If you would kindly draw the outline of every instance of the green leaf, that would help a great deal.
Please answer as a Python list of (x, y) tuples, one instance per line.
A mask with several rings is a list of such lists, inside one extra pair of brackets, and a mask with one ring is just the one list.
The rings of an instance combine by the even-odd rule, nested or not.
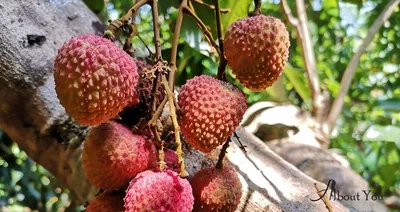
[(247, 17), (248, 15), (249, 8), (252, 2), (252, 0), (222, 0), (221, 3), (221, 8), (229, 8), (231, 12), (222, 14), (222, 18), (221, 18), (223, 34), (224, 34), (228, 27), (234, 22), (239, 19)]
[(303, 100), (304, 101), (306, 101), (310, 99), (311, 97), (310, 91), (308, 87), (306, 86), (307, 84), (304, 74), (299, 70), (295, 69), (294, 67), (287, 63), (284, 69), (284, 73), (297, 92)]
[[(229, 26), (229, 25), (235, 21), (241, 18), (247, 17), (248, 13), (252, 0), (221, 0), (221, 8), (226, 9), (230, 9), (230, 13), (221, 13), (221, 20), (223, 35)], [(201, 42), (204, 41), (204, 37), (196, 22), (193, 18), (186, 14), (183, 19), (180, 36), (193, 48), (202, 48), (206, 42)], [(193, 1), (194, 10), (195, 14), (200, 18), (205, 25), (209, 27), (213, 36), (214, 40), (217, 40), (217, 28), (215, 15), (215, 11), (207, 6)], [(166, 11), (170, 6), (179, 7), (166, 1), (160, 1), (160, 6), (162, 9), (162, 11)], [(209, 5), (214, 5), (215, 1), (213, 0), (206, 0), (205, 3)], [(172, 1), (175, 3), (177, 1)]]
[(381, 141), (396, 142), (400, 141), (400, 127), (394, 126), (389, 125), (389, 126), (372, 125), (372, 126), (368, 128), (363, 137), (364, 142), (365, 141)]

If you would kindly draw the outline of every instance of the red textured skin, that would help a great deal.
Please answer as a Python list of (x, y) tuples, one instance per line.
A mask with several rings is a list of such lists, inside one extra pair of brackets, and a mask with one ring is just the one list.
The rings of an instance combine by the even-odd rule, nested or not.
[(242, 186), (238, 177), (236, 173), (232, 168), (224, 166), (221, 170), (214, 167), (206, 168), (201, 170), (195, 174), (190, 183), (191, 183), (195, 200), (194, 211), (205, 212), (213, 211), (224, 212), (231, 212), (235, 211), (240, 202), (242, 194)]
[(178, 102), (182, 111), (182, 115), (180, 121), (180, 127), (186, 141), (194, 148), (203, 152), (209, 152), (227, 140), (232, 134), (242, 119), (247, 107), (247, 101), (242, 91), (236, 87), (226, 82), (223, 82), (207, 75), (202, 75), (189, 80), (182, 87), (178, 97)]
[(86, 212), (124, 212), (124, 204), (123, 200), (124, 196), (124, 193), (107, 193), (103, 192), (95, 197), (96, 198), (92, 199), (86, 209)]
[(127, 127), (115, 122), (107, 122), (96, 127), (91, 130), (85, 140), (82, 159), (85, 174), (91, 184), (108, 191), (123, 189), (128, 185), (130, 180), (138, 174), (148, 168), (154, 158), (153, 157), (155, 148), (151, 142), (146, 140), (144, 136), (134, 135)]
[(178, 157), (175, 151), (168, 149), (164, 151), (165, 157), (164, 161), (165, 160), (167, 167), (167, 169), (177, 172), (179, 172), (179, 162)]
[(179, 177), (177, 173), (167, 170), (168, 171), (161, 172), (145, 171), (136, 176), (130, 183), (125, 195), (124, 202), (125, 212), (188, 212), (192, 211), (194, 198), (193, 199), (192, 189), (188, 181)]
[(138, 75), (136, 65), (129, 55), (108, 40), (96, 35), (87, 34), (74, 37), (68, 41), (58, 50), (58, 54), (55, 60), (54, 71), (56, 90), (59, 99), (68, 114), (77, 121), (84, 125), (98, 125), (114, 117), (126, 106), (140, 103), (136, 89), (138, 82)]
[(230, 25), (225, 34), (224, 47), (224, 53), (229, 66), (241, 84), (254, 91), (260, 91), (272, 85), (280, 76), (288, 58), (289, 48), (290, 44), (288, 32), (283, 22), (279, 19), (271, 16), (257, 15), (257, 16), (241, 19)]

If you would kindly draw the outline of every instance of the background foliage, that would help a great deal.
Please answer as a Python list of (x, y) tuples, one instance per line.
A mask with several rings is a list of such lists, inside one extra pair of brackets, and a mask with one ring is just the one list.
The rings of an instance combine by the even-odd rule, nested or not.
[[(367, 52), (362, 57), (348, 95), (330, 147), (339, 150), (349, 161), (352, 168), (367, 180), (376, 195), (388, 196), (400, 191), (400, 67), (399, 62), (400, 58), (400, 14), (398, 6), (391, 17), (375, 37)], [(336, 96), (339, 90), (341, 77), (353, 54), (365, 36), (368, 28), (379, 14), (387, 2), (386, 0), (307, 0), (306, 5), (319, 74), (323, 87), (327, 89), (332, 97)], [(55, 179), (50, 176), (48, 172), (28, 158), (6, 135), (0, 132), (0, 208), (4, 210), (19, 211), (30, 209), (44, 211), (62, 211), (71, 204), (68, 190), (61, 189)], [(260, 101), (271, 101), (292, 103), (306, 110), (311, 108), (311, 96), (305, 76), (303, 59), (295, 30), (287, 23), (291, 39), (290, 56), (289, 61), (280, 80), (267, 90), (257, 93), (244, 89), (250, 104)], [(178, 51), (178, 63), (177, 83), (182, 84), (189, 78), (202, 74), (217, 74), (217, 59), (215, 50), (210, 48), (192, 18), (185, 15)], [(177, 12), (178, 0), (160, 1), (161, 44), (163, 57), (168, 60), (170, 56), (172, 33)], [(116, 19), (133, 5), (132, 0), (120, 0), (100, 1), (85, 0), (89, 7), (106, 23), (108, 19)], [(221, 8), (230, 8), (230, 12), (221, 16), (224, 30), (235, 20), (246, 16), (253, 7), (252, 0), (221, 0)], [(150, 8), (146, 6), (141, 9), (136, 21), (140, 35), (151, 51), (154, 51), (152, 26)], [(213, 11), (206, 6), (194, 2), (193, 5), (198, 16), (210, 27), (215, 39), (216, 35)], [(262, 14), (272, 15), (285, 20), (279, 6), (279, 0), (263, 1)], [(137, 48), (137, 57), (143, 57), (151, 54), (139, 39), (135, 38), (134, 43)], [(214, 0), (204, 0), (204, 2), (212, 4)], [(234, 82), (232, 75), (230, 81)], [(294, 5), (290, 5), (294, 11)]]

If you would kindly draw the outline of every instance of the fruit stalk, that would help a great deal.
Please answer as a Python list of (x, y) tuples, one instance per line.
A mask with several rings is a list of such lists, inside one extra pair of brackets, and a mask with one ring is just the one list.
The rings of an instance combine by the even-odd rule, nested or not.
[(180, 177), (186, 177), (189, 175), (185, 168), (184, 160), (183, 157), (182, 144), (180, 138), (180, 128), (177, 119), (176, 113), (176, 109), (174, 103), (174, 95), (169, 87), (168, 82), (165, 76), (166, 75), (162, 75), (162, 83), (165, 87), (168, 98), (169, 105), (170, 111), (170, 115), (173, 123), (176, 146), (176, 154), (177, 154), (180, 167), (180, 174), (179, 172)]
[(184, 7), (187, 6), (187, 0), (182, 0), (181, 4), (180, 2), (179, 10), (175, 25), (174, 34), (172, 42), (171, 56), (170, 61), (170, 69), (168, 82), (171, 90), (174, 90), (175, 73), (177, 69), (176, 64), (177, 53), (181, 28), (182, 24)]
[(221, 15), (220, 6), (220, 1), (218, 0), (216, 0), (215, 6), (216, 10), (215, 9), (216, 15), (216, 20), (218, 37), (220, 56), (220, 65), (219, 63), (217, 78), (221, 80), (226, 80), (225, 74), (225, 70), (227, 65), (227, 62), (224, 56), (223, 40), (222, 33)]
[(228, 139), (224, 144), (222, 147), (221, 151), (219, 155), (218, 161), (216, 165), (216, 168), (221, 169), (223, 168), (223, 160), (225, 156), (227, 150), (229, 146), (230, 141), (231, 143), (231, 138), (228, 138)]
[[(156, 112), (157, 108), (157, 94), (158, 88), (160, 85), (158, 80), (162, 75), (163, 74), (160, 68), (163, 66), (162, 62), (160, 36), (159, 25), (158, 21), (159, 17), (158, 10), (158, 0), (151, 0), (151, 1), (153, 24), (154, 40), (156, 52), (156, 67), (155, 71), (156, 77), (154, 78), (152, 92), (152, 100), (151, 117), (153, 117)], [(160, 137), (158, 133), (157, 122), (158, 121), (154, 121), (151, 125), (154, 135), (158, 143), (161, 143), (161, 147), (158, 151), (158, 162), (159, 168), (162, 172), (165, 168), (164, 153), (164, 144)], [(161, 67), (160, 65), (161, 62)]]
[(252, 16), (259, 15), (261, 14), (261, 4), (262, 6), (261, 2), (262, 4), (261, 0), (254, 0), (255, 8), (253, 14), (252, 12)]
[(142, 0), (138, 2), (121, 18), (110, 22), (104, 34), (105, 37), (108, 38), (113, 41), (115, 37), (115, 36), (121, 29), (124, 25), (128, 23), (130, 18), (134, 19), (134, 17), (133, 17), (136, 11), (141, 7), (148, 3), (149, 0)]

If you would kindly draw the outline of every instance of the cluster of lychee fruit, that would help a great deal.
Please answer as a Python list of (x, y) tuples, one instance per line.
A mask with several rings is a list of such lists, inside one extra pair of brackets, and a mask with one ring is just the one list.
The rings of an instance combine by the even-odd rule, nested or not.
[[(134, 126), (144, 120), (149, 119), (153, 95), (155, 77), (152, 73), (152, 66), (132, 58), (108, 39), (95, 35), (86, 34), (74, 37), (68, 41), (59, 49), (54, 68), (55, 87), (59, 99), (68, 114), (81, 124), (93, 126), (84, 142), (82, 160), (84, 172), (90, 183), (100, 188), (102, 192), (89, 201), (86, 211), (125, 211), (129, 212), (140, 211), (169, 211), (173, 212), (200, 211), (235, 211), (239, 204), (242, 192), (242, 188), (238, 175), (231, 166), (205, 168), (194, 174), (189, 181), (179, 176), (180, 166), (177, 153), (167, 148), (163, 153), (167, 169), (160, 168), (158, 164), (159, 144), (155, 145), (154, 136), (150, 130), (137, 130)], [(247, 107), (247, 101), (242, 91), (237, 87), (229, 83), (210, 76), (202, 75), (189, 80), (181, 88), (177, 102), (181, 111), (178, 118), (181, 131), (186, 142), (199, 151), (207, 153), (227, 141), (241, 121)], [(260, 90), (271, 85), (279, 76), (288, 57), (288, 34), (285, 27), (280, 20), (267, 16), (260, 15), (236, 21), (227, 29), (224, 45), (225, 55), (229, 66), (240, 82), (245, 86), (253, 90)], [(166, 95), (165, 89), (156, 88), (157, 106)]]

